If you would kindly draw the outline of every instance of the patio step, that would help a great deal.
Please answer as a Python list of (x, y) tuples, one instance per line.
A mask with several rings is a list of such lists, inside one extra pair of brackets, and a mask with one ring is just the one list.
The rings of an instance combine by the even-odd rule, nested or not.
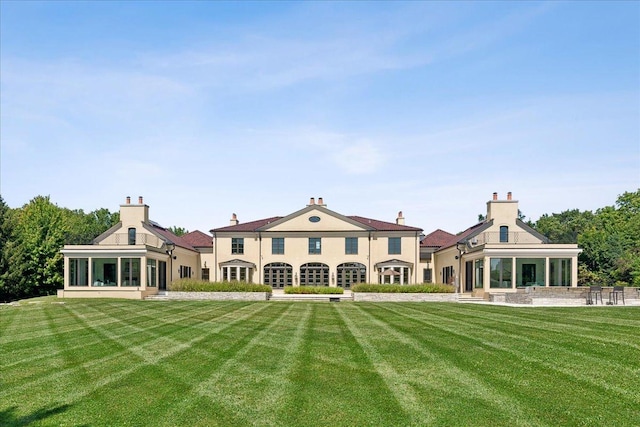
[(159, 291), (157, 294), (147, 296), (143, 299), (147, 300), (158, 301), (166, 301), (169, 299), (166, 291)]
[(353, 301), (353, 295), (337, 294), (293, 294), (273, 293), (269, 299), (271, 301), (287, 301), (291, 302), (296, 301), (296, 302), (309, 301), (334, 302), (347, 301)]
[(469, 295), (459, 294), (457, 300), (464, 303), (466, 302), (477, 303), (486, 302), (482, 297), (474, 296)]

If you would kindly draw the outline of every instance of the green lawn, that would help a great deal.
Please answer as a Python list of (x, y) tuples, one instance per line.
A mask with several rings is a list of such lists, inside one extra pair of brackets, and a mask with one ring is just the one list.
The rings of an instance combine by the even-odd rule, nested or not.
[(303, 426), (401, 426), (405, 425), (478, 426), (628, 426), (640, 424), (640, 309), (629, 307), (519, 308), (450, 303), (319, 303), (80, 300), (60, 300), (44, 298), (14, 306), (0, 306), (0, 425), (65, 425), (234, 426), (238, 425)]

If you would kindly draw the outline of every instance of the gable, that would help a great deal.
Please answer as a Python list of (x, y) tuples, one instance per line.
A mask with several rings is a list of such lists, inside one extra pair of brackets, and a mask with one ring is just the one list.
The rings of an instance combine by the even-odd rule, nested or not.
[(371, 229), (365, 225), (321, 206), (312, 205), (260, 228), (260, 231), (281, 232), (291, 232), (338, 231), (366, 231)]

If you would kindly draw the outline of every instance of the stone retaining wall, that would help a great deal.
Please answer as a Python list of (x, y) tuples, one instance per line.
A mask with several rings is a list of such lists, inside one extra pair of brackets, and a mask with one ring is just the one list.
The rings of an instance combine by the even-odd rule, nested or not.
[(353, 300), (357, 302), (457, 302), (457, 295), (454, 293), (377, 293), (353, 292)]
[(225, 300), (248, 301), (268, 301), (270, 293), (268, 292), (180, 292), (168, 291), (165, 297), (170, 300)]
[[(551, 305), (572, 305), (579, 306), (586, 305), (587, 295), (589, 291), (589, 287), (584, 286), (578, 287), (537, 287), (533, 287), (519, 288), (515, 293), (493, 294), (489, 294), (489, 301), (532, 305), (536, 306)], [(625, 300), (636, 300), (639, 296), (637, 288), (626, 287), (624, 291)], [(602, 291), (603, 302), (606, 304), (609, 299), (609, 294), (612, 288), (608, 287), (604, 287)]]

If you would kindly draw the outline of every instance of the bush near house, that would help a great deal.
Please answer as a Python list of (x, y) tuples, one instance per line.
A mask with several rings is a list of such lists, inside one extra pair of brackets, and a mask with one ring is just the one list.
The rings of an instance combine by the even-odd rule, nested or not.
[(212, 282), (190, 279), (180, 279), (169, 285), (169, 291), (182, 292), (271, 292), (272, 290), (271, 286), (242, 282)]
[(357, 284), (352, 287), (352, 292), (385, 293), (454, 293), (454, 288), (452, 285), (440, 284), (430, 284), (408, 285), (386, 284)]
[(324, 286), (300, 286), (296, 287), (290, 286), (286, 286), (284, 289), (285, 294), (343, 294), (344, 290), (341, 288), (330, 287)]

